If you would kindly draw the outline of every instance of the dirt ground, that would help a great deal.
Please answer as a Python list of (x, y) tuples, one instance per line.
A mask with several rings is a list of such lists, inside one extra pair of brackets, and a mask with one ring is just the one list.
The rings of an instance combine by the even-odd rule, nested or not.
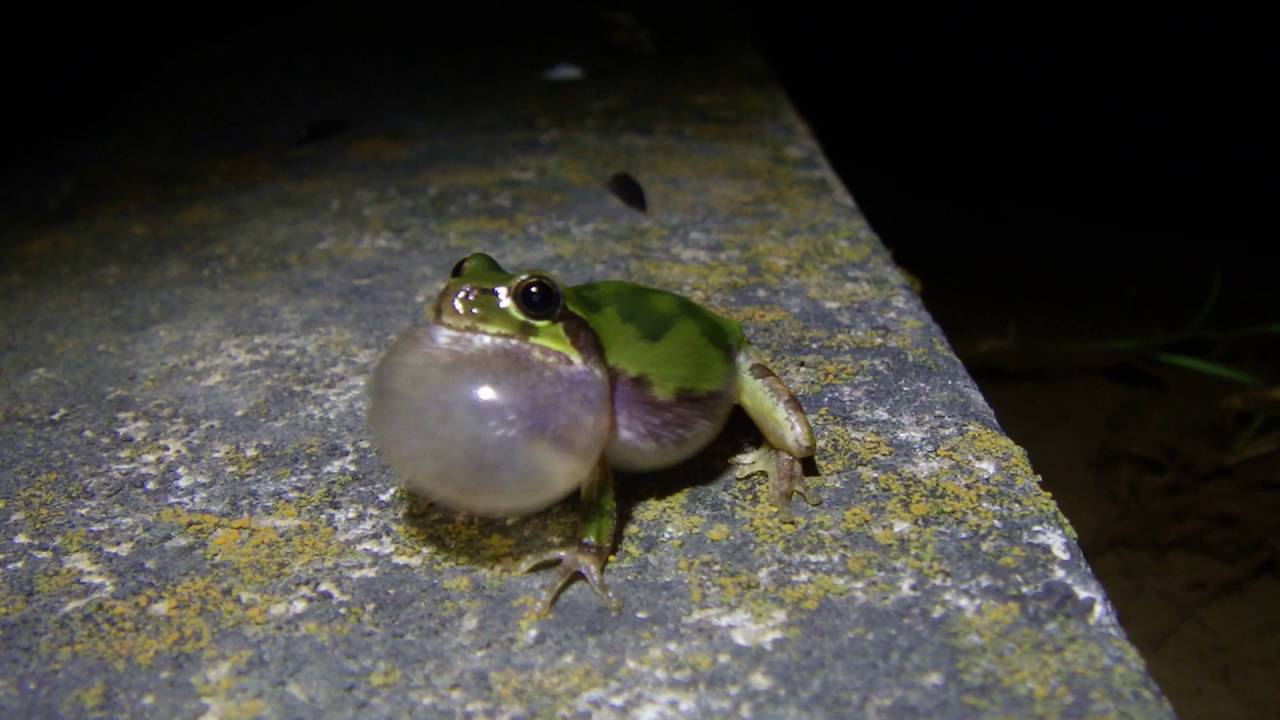
[[(1229, 337), (1222, 331), (1280, 320), (1263, 283), (1247, 281), (1248, 271), (1225, 272), (1213, 303), (1198, 331), (1182, 333), (1212, 294), (1212, 270), (1202, 267), (1167, 268), (1152, 274), (1116, 272), (1105, 278), (1084, 269), (1068, 273), (1041, 268), (1019, 268), (1021, 280), (1005, 284), (1004, 291), (973, 291), (973, 282), (960, 283), (952, 265), (947, 274), (920, 271), (926, 300), (1011, 437), (1028, 449), (1033, 465), (1074, 526), (1091, 565), (1108, 592), (1132, 641), (1146, 657), (1150, 670), (1183, 719), (1280, 718), (1280, 476), (1280, 408), (1274, 396), (1280, 335), (1256, 332)], [(1266, 379), (1258, 389), (1152, 359), (1152, 349), (1211, 359)]]

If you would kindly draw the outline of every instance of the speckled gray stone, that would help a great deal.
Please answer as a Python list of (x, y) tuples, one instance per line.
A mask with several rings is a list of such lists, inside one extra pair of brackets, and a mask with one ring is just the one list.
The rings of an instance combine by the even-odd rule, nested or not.
[[(1011, 443), (757, 57), (725, 25), (714, 51), (613, 15), (615, 30), (574, 58), (586, 77), (562, 82), (540, 75), (560, 57), (517, 54), (475, 73), (429, 66), (362, 85), (358, 72), (336, 80), (324, 101), (261, 98), (232, 140), (215, 145), (200, 122), (173, 132), (165, 159), (135, 163), (120, 181), (57, 218), (9, 228), (0, 273), (0, 708), (16, 717), (79, 716), (196, 717), (1172, 717), (1022, 450)], [(608, 579), (627, 605), (612, 615), (582, 582), (569, 587), (545, 620), (533, 612), (550, 573), (516, 574), (519, 558), (567, 538), (574, 525), (568, 505), (514, 522), (460, 518), (402, 496), (368, 438), (364, 382), (390, 338), (416, 320), (458, 256), (483, 249), (511, 267), (540, 266), (571, 282), (619, 277), (680, 291), (737, 319), (809, 410), (817, 433), (820, 506), (796, 505), (796, 525), (781, 523), (756, 479), (735, 480), (725, 461), (758, 438), (742, 416), (698, 459), (661, 474), (620, 478), (623, 527)], [(642, 184), (649, 212), (628, 208), (606, 186), (621, 171)], [(324, 112), (350, 121), (337, 136), (293, 144)]]

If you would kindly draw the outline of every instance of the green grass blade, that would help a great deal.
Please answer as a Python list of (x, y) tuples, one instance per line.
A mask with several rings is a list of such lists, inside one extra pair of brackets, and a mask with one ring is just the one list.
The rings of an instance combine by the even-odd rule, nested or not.
[(1259, 379), (1249, 374), (1221, 364), (1186, 355), (1163, 352), (1153, 352), (1150, 357), (1160, 362), (1212, 376), (1248, 385), (1257, 385), (1262, 383)]

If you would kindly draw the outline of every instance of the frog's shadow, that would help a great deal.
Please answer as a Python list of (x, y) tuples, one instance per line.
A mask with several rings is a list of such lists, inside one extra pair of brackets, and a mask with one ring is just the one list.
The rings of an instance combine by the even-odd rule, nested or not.
[[(409, 542), (431, 547), (457, 562), (512, 570), (522, 558), (575, 541), (578, 529), (578, 497), (572, 495), (548, 508), (528, 515), (510, 518), (477, 516), (456, 512), (404, 492), (403, 529)], [(726, 427), (710, 445), (692, 458), (673, 467), (649, 473), (615, 473), (619, 536), (633, 518), (635, 508), (642, 502), (663, 499), (690, 488), (709, 485), (723, 477), (734, 455), (759, 444), (762, 436), (742, 410), (735, 408)], [(806, 474), (812, 474), (814, 466), (811, 459), (805, 462)]]
[(405, 502), (402, 518), (405, 538), (411, 543), (432, 548), (458, 563), (512, 570), (521, 558), (570, 541), (577, 531), (576, 498), (572, 496), (548, 508), (528, 515), (513, 517), (486, 517), (457, 512), (433, 503), (427, 499), (402, 491)]

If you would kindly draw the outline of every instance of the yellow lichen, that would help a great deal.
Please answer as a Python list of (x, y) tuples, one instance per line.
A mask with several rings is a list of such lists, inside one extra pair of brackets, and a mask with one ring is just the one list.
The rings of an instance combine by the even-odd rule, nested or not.
[(444, 580), (441, 584), (444, 588), (453, 592), (463, 593), (472, 591), (473, 587), (473, 583), (470, 577), (465, 575), (459, 575)]
[(863, 577), (867, 575), (875, 565), (878, 555), (874, 553), (865, 551), (863, 552), (851, 552), (846, 559), (845, 564), (848, 571), (855, 577)]
[(526, 634), (544, 617), (541, 610), (542, 606), (540, 600), (529, 596), (521, 596), (512, 601), (512, 607), (522, 607), (523, 610), (517, 622), (519, 629), (522, 634)]
[(21, 508), (23, 523), (34, 532), (41, 532), (49, 525), (65, 518), (65, 508), (68, 502), (68, 489), (59, 486), (57, 473), (50, 471), (38, 475), (18, 490), (18, 501)]
[(829, 597), (837, 597), (848, 593), (848, 587), (838, 576), (827, 574), (821, 574), (809, 578), (803, 581), (785, 584), (778, 589), (777, 593), (787, 607), (793, 607), (809, 610), (815, 610), (822, 599)]
[(715, 660), (713, 656), (708, 653), (702, 652), (694, 652), (688, 654), (685, 658), (686, 662), (698, 672), (703, 673), (709, 672), (715, 666)]
[(98, 708), (104, 701), (106, 697), (106, 685), (104, 681), (100, 680), (89, 686), (72, 692), (72, 696), (76, 702), (80, 705), (83, 710), (92, 712)]
[(392, 686), (399, 682), (401, 678), (401, 671), (392, 665), (372, 671), (368, 677), (368, 681), (373, 687), (381, 689)]
[[(60, 616), (54, 630), (41, 647), (59, 660), (84, 655), (101, 658), (121, 669), (129, 662), (146, 668), (161, 653), (192, 654), (208, 648), (216, 631), (243, 623), (264, 624), (269, 618), (263, 607), (279, 601), (270, 591), (272, 585), (307, 564), (331, 561), (343, 552), (328, 525), (297, 518), (297, 509), (283, 502), (272, 515), (261, 517), (226, 517), (205, 513), (194, 513), (178, 508), (166, 508), (158, 514), (161, 521), (178, 527), (182, 533), (198, 542), (210, 567), (208, 571), (123, 598), (99, 597)], [(59, 593), (78, 578), (76, 573), (65, 568), (36, 586), (43, 593)]]
[(504, 707), (526, 708), (545, 702), (547, 698), (577, 697), (586, 692), (600, 688), (605, 684), (605, 677), (599, 668), (593, 664), (562, 659), (549, 667), (540, 667), (538, 672), (534, 673), (519, 669), (502, 669), (490, 671), (487, 676), (495, 697)]
[[(949, 640), (962, 648), (961, 677), (969, 687), (1002, 687), (1002, 697), (1022, 699), (1029, 703), (1031, 716), (1049, 718), (1114, 716), (1115, 709), (1106, 697), (1090, 696), (1087, 709), (1081, 711), (1069, 685), (1072, 676), (1063, 673), (1063, 668), (1074, 668), (1073, 673), (1086, 675), (1106, 668), (1111, 672), (1131, 675), (1124, 678), (1109, 678), (1114, 682), (1132, 686), (1136, 672), (1124, 668), (1142, 666), (1138, 661), (1126, 666), (1105, 660), (1106, 651), (1097, 639), (1082, 634), (1075, 624), (1055, 624), (1047, 630), (1038, 624), (1028, 623), (1022, 616), (1019, 602), (986, 602), (971, 614), (955, 614), (949, 624)], [(976, 706), (984, 700), (970, 695), (969, 701)], [(1043, 662), (1045, 657), (1054, 657), (1056, 662)]]
[(850, 467), (863, 467), (871, 465), (876, 461), (893, 455), (894, 451), (882, 437), (874, 432), (853, 430), (835, 417), (828, 408), (823, 407), (818, 409), (811, 417), (818, 441), (818, 455), (823, 471), (827, 473), (838, 473)]
[(857, 506), (851, 506), (844, 511), (842, 518), (842, 528), (847, 532), (860, 532), (872, 522), (872, 515), (865, 507)]
[(261, 447), (254, 445), (245, 447), (238, 444), (223, 447), (219, 453), (231, 472), (238, 477), (248, 477), (263, 460)]

